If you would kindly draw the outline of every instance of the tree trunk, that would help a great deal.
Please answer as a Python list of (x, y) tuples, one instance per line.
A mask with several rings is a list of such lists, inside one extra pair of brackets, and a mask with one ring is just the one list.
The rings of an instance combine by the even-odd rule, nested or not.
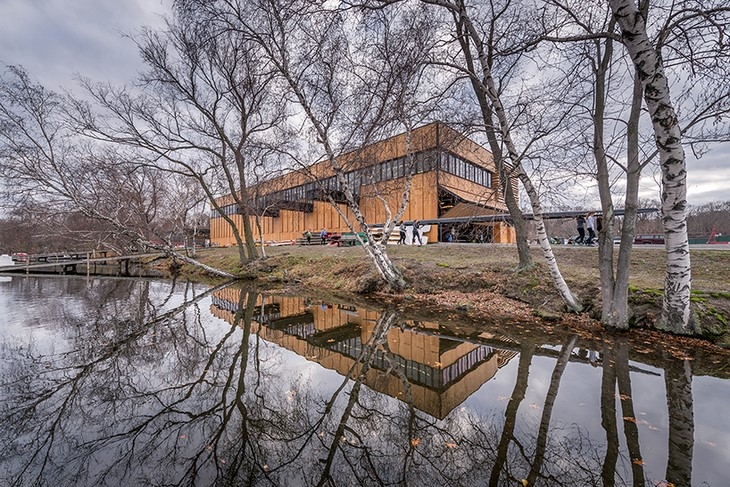
[(405, 280), (403, 274), (395, 265), (389, 257), (382, 244), (374, 242), (370, 243), (366, 242), (363, 246), (374, 263), (379, 274), (394, 291), (399, 292), (405, 288)]
[(630, 457), (633, 480), (634, 487), (642, 487), (645, 485), (643, 464), (643, 459), (641, 453), (638, 428), (634, 410), (629, 366), (628, 347), (624, 341), (618, 344), (616, 355), (616, 373), (622, 409), (622, 416), (624, 420), (624, 430), (627, 445)]
[(667, 399), (669, 424), (668, 447), (668, 459), (666, 475), (666, 481), (677, 486), (692, 485), (692, 467), (694, 428), (692, 387), (692, 372), (690, 360), (679, 361), (675, 359), (669, 359), (670, 363), (665, 369), (665, 380)]
[(530, 471), (527, 477), (527, 485), (536, 485), (535, 482), (542, 468), (548, 438), (550, 422), (553, 408), (558, 392), (562, 376), (568, 364), (572, 351), (575, 347), (577, 339), (577, 335), (572, 335), (564, 343), (552, 374), (544, 405), (535, 449), (535, 457), (532, 463)]
[(638, 195), (641, 172), (641, 165), (639, 159), (639, 124), (643, 92), (643, 88), (637, 73), (634, 79), (634, 86), (631, 110), (627, 124), (627, 170), (626, 191), (624, 207), (624, 217), (621, 232), (621, 239), (617, 262), (613, 304), (609, 318), (612, 327), (622, 329), (627, 329), (629, 325), (628, 300), (628, 292), (630, 265), (638, 206)]
[(561, 274), (547, 235), (542, 215), (542, 211), (539, 196), (531, 181), (520, 165), (515, 167), (532, 204), (533, 214), (535, 220), (538, 240), (544, 257), (552, 278), (557, 290), (570, 310), (577, 312), (583, 311), (582, 305), (573, 294)]
[(482, 75), (481, 88), (488, 99), (499, 123), (500, 133), (513, 167), (512, 171), (521, 181), (529, 197), (537, 229), (538, 239), (547, 265), (557, 290), (570, 310), (579, 312), (583, 309), (581, 304), (572, 293), (561, 274), (546, 233), (539, 196), (536, 189), (521, 164), (521, 159), (512, 139), (510, 125), (493, 77), (490, 64), (485, 52), (479, 33), (473, 24), (465, 8), (454, 10), (454, 14), (462, 21), (469, 36), (476, 47)]
[[(611, 38), (606, 38), (605, 43), (605, 50), (602, 54), (600, 41), (596, 41), (596, 59), (593, 124), (594, 128), (593, 141), (593, 149), (597, 170), (597, 181), (603, 216), (603, 224), (598, 236), (599, 273), (601, 286), (601, 320), (604, 325), (612, 326), (611, 317), (614, 299), (615, 279), (613, 267), (613, 250), (612, 234), (614, 207), (611, 194), (610, 177), (604, 141), (604, 123), (606, 103), (607, 79), (613, 55), (613, 46)], [(612, 32), (616, 21), (609, 21), (608, 31)]]
[[(502, 149), (498, 140), (493, 118), (493, 110), (487, 98), (483, 83), (479, 82), (479, 77), (475, 68), (468, 38), (463, 31), (463, 27), (457, 22), (456, 27), (460, 44), (470, 76), (471, 85), (479, 104), (486, 133), (499, 179), (500, 187), (507, 207), (515, 227), (518, 255), (519, 261), (517, 271), (529, 269), (534, 265), (527, 237), (527, 226), (520, 208), (505, 166)], [(479, 43), (476, 47), (480, 57), (487, 58), (483, 44)]]
[(188, 263), (205, 271), (211, 274), (216, 276), (234, 279), (237, 277), (234, 275), (206, 265), (196, 260), (182, 254), (173, 251), (169, 251), (169, 254), (176, 258)]
[(668, 81), (664, 73), (660, 54), (653, 47), (647, 35), (645, 18), (637, 10), (632, 0), (609, 0), (609, 5), (621, 28), (624, 43), (637, 69), (644, 88), (644, 97), (652, 122), (662, 170), (662, 210), (667, 256), (662, 316), (658, 327), (666, 331), (682, 334), (694, 334), (694, 325), (690, 307), (691, 275), (690, 257), (686, 223), (686, 163), (681, 141), (681, 133), (677, 116), (671, 101)]

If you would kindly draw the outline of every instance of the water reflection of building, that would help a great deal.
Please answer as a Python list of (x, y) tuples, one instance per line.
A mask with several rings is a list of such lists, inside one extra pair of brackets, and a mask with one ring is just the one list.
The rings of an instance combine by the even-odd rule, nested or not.
[[(396, 367), (407, 377), (414, 406), (436, 418), (443, 418), (487, 381), (517, 353), (482, 345), (454, 340), (438, 335), (439, 327), (438, 323), (405, 321), (404, 326), (390, 329), (387, 336), (389, 353), (380, 347), (376, 352), (372, 367), (366, 375), (365, 383), (372, 389), (402, 399), (406, 393), (402, 379), (391, 370)], [(348, 374), (353, 368), (359, 372), (358, 356), (376, 326), (379, 312), (347, 305), (312, 302), (302, 297), (264, 296), (259, 298), (252, 322), (252, 332), (257, 333), (264, 339), (277, 344), (343, 375)], [(232, 323), (239, 304), (240, 290), (228, 288), (214, 293), (211, 310), (213, 315)]]

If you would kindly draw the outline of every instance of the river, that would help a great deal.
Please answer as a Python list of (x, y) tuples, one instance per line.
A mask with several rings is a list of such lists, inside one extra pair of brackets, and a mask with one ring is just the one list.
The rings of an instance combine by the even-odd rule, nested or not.
[(561, 335), (558, 340), (539, 330), (509, 334), (502, 328), (465, 331), (448, 320), (416, 318), (395, 310), (238, 288), (151, 280), (21, 276), (0, 281), (0, 347), (0, 486), (64, 486), (277, 485), (545, 486), (640, 485), (663, 486), (726, 486), (730, 484), (730, 416), (725, 412), (730, 395), (730, 380), (706, 372), (690, 355), (641, 362), (642, 351), (618, 336), (597, 345), (576, 335)]

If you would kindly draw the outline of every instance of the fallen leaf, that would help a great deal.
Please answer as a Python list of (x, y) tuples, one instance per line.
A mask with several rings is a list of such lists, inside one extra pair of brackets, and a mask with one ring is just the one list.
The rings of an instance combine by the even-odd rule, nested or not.
[(634, 464), (643, 466), (645, 464), (643, 460), (644, 459), (638, 458), (634, 459), (632, 461), (633, 465)]
[(623, 417), (623, 420), (635, 423), (637, 422), (636, 418), (632, 417)]
[(445, 442), (445, 446), (452, 449), (457, 447), (458, 446), (457, 444), (453, 442), (447, 442), (449, 441)]
[(521, 482), (521, 483), (523, 487), (527, 487), (528, 485), (528, 481), (526, 479), (522, 479)]
[(414, 447), (418, 446), (420, 444), (421, 440), (420, 438), (412, 438), (410, 441), (411, 445)]

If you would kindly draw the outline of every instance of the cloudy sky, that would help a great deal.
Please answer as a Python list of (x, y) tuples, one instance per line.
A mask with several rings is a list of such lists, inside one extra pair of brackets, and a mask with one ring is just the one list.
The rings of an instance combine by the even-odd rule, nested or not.
[[(134, 35), (142, 25), (152, 26), (161, 24), (161, 15), (167, 11), (170, 0), (0, 0), (0, 63), (22, 65), (37, 79), (51, 89), (74, 86), (73, 75), (77, 73), (97, 81), (126, 82), (135, 76), (141, 65), (134, 43), (126, 35)], [(730, 200), (727, 187), (730, 182), (730, 144), (716, 146), (698, 162), (688, 150), (688, 199), (691, 204)], [(647, 174), (642, 185), (642, 197), (658, 199), (659, 189), (653, 178)]]
[(50, 88), (74, 87), (73, 74), (78, 73), (98, 81), (124, 82), (134, 77), (140, 66), (140, 61), (135, 45), (126, 35), (133, 35), (144, 25), (159, 25), (168, 0), (0, 0), (0, 62), (7, 64), (18, 64), (24, 66), (32, 76)]

